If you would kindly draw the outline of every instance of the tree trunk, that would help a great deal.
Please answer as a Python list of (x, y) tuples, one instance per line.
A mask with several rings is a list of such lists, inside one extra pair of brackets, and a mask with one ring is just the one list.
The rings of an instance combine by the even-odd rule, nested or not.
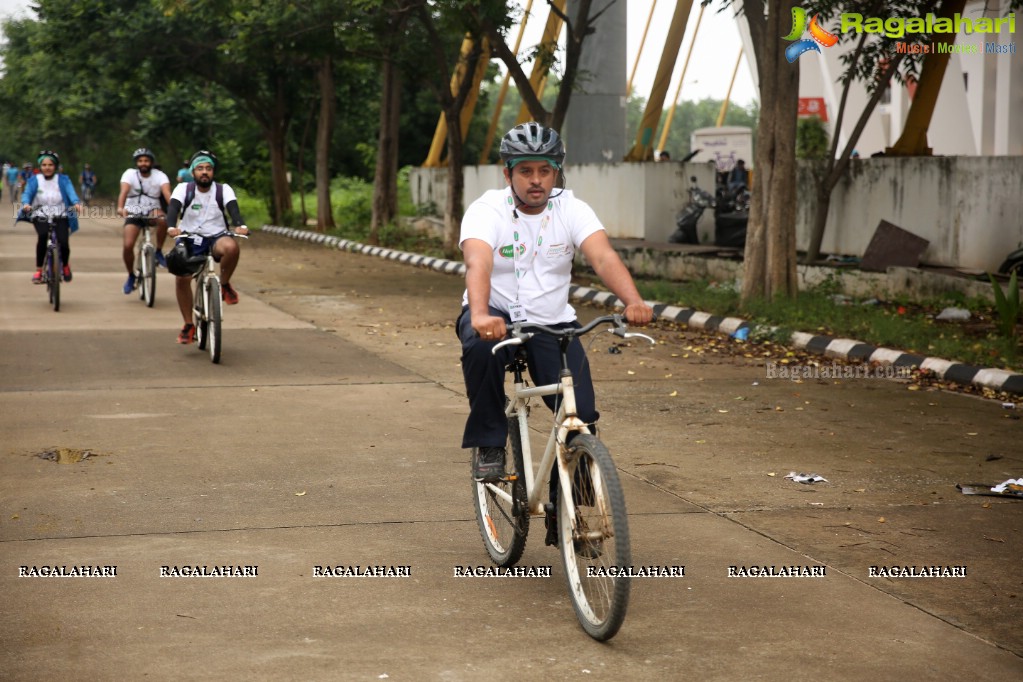
[(382, 70), (382, 98), (380, 106), (380, 127), (374, 183), (374, 190), (369, 240), (371, 244), (379, 244), (379, 228), (395, 220), (397, 213), (397, 196), (398, 142), (400, 119), (401, 74), (390, 59), (385, 59)]
[(309, 129), (311, 124), (313, 110), (310, 106), (309, 114), (304, 125), (297, 157), (296, 168), (298, 179), (301, 219), (301, 225), (303, 228), (307, 225), (308, 221), (303, 178), (304, 178), (304, 161)]
[(464, 194), (464, 181), (463, 144), (460, 125), (460, 108), (444, 111), (448, 129), (447, 140), (448, 174), (448, 188), (445, 213), (444, 241), (443, 245), (445, 252), (449, 257), (457, 256), (460, 231), (460, 225), (463, 212)]
[(758, 125), (757, 148), (755, 154), (754, 180), (744, 256), (744, 272), (741, 299), (743, 303), (755, 298), (774, 298), (780, 296), (794, 296), (797, 290), (795, 235), (795, 136), (798, 105), (799, 62), (789, 64), (784, 57), (784, 43), (776, 38), (784, 33), (784, 23), (797, 3), (793, 0), (771, 3), (770, 11), (766, 16), (761, 0), (748, 0), (743, 4), (749, 23), (760, 82), (762, 108)]
[[(895, 55), (888, 63), (884, 71), (878, 75), (879, 83), (861, 113), (856, 125), (853, 129), (841, 154), (836, 153), (840, 135), (835, 133), (824, 171), (817, 177), (817, 203), (806, 256), (806, 263), (812, 263), (819, 260), (830, 204), (831, 193), (848, 169), (852, 151), (856, 146), (863, 131), (889, 83), (899, 67), (905, 54), (901, 53)], [(850, 82), (844, 88), (834, 129), (840, 132), (842, 124)], [(854, 59), (859, 59), (859, 53)]]
[(320, 111), (317, 127), (316, 152), (317, 232), (324, 232), (335, 227), (332, 211), (330, 192), (330, 174), (329, 161), (336, 106), (336, 93), (334, 83), (332, 58), (328, 55), (321, 61), (318, 77), (320, 93)]
[(292, 199), (287, 174), (287, 136), (289, 125), (288, 109), (285, 100), (285, 86), (280, 76), (276, 88), (273, 112), (269, 119), (266, 133), (271, 165), (273, 196), (273, 221), (280, 225), (290, 220), (292, 209)]

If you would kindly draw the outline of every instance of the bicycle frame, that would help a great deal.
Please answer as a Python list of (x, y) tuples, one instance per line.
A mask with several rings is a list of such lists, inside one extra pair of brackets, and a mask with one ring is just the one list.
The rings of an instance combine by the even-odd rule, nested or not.
[[(525, 384), (523, 362), (517, 352), (512, 364), (514, 376), (514, 390), (505, 411), (507, 418), (517, 418), (522, 450), (528, 509), (530, 515), (544, 515), (543, 495), (548, 486), (551, 471), (556, 460), (558, 467), (560, 492), (569, 506), (569, 518), (573, 519), (573, 532), (576, 515), (572, 498), (566, 458), (568, 454), (567, 439), (571, 432), (587, 433), (588, 425), (577, 416), (573, 376), (567, 364), (567, 349), (570, 339), (562, 336), (559, 340), (561, 371), (558, 383), (530, 387)], [(528, 399), (541, 396), (562, 395), (538, 470), (534, 473), (528, 425)], [(632, 332), (625, 332), (620, 315), (598, 318), (577, 331), (577, 338), (602, 323), (615, 322), (614, 333), (624, 338), (641, 337), (653, 342), (649, 336)], [(497, 344), (493, 350), (508, 345), (522, 345), (533, 333), (524, 333), (516, 327), (511, 338)], [(488, 488), (511, 504), (511, 495), (491, 483)]]
[(204, 319), (209, 309), (209, 302), (208, 297), (209, 283), (212, 279), (219, 283), (219, 276), (216, 270), (216, 265), (211, 249), (206, 255), (206, 260), (204, 266), (193, 277), (195, 284), (195, 288), (193, 298), (193, 309), (196, 309), (196, 302), (200, 295), (202, 298), (202, 312)]
[[(566, 451), (565, 444), (569, 433), (574, 431), (585, 432), (587, 426), (576, 414), (573, 377), (569, 374), (562, 376), (559, 383), (527, 388), (521, 376), (516, 377), (514, 393), (506, 411), (506, 415), (517, 419), (522, 444), (523, 464), (529, 510), (530, 515), (544, 515), (543, 494), (547, 489), (552, 468), (556, 458), (559, 468), (559, 486), (570, 502), (564, 458)], [(534, 472), (528, 424), (528, 399), (543, 396), (562, 395), (559, 407), (539, 465), (538, 473)]]

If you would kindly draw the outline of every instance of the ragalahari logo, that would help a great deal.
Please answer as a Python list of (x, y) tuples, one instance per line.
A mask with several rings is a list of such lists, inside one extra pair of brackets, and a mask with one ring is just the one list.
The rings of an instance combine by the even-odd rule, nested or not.
[[(810, 51), (821, 52), (819, 45), (825, 47), (830, 47), (838, 43), (838, 37), (822, 28), (818, 23), (819, 14), (813, 16), (811, 21), (807, 24), (807, 12), (802, 8), (795, 6), (792, 10), (792, 28), (789, 34), (782, 39), (794, 42), (786, 48), (785, 54), (789, 64), (795, 61), (803, 54)], [(811, 39), (801, 39), (807, 29), (810, 34)]]

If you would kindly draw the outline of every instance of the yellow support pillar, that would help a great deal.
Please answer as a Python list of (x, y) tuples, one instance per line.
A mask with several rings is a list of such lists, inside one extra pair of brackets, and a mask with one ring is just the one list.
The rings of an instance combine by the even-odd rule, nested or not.
[[(920, 78), (907, 116), (905, 125), (898, 141), (893, 146), (886, 149), (885, 154), (891, 156), (931, 156), (932, 150), (927, 143), (927, 134), (949, 59), (949, 53), (940, 51), (926, 55), (921, 69)], [(962, 13), (967, 0), (944, 0), (937, 14), (938, 18), (950, 18)], [(932, 42), (950, 45), (955, 42), (956, 33), (936, 33)]]
[(733, 73), (724, 100), (720, 109), (718, 118), (716, 123), (716, 127), (722, 127), (726, 116), (730, 100), (730, 96), (737, 74), (738, 69), (741, 63), (743, 52), (741, 46)]
[[(477, 164), (482, 165), (487, 163), (489, 157), (503, 105), (510, 84), (510, 72), (506, 72), (499, 93), (483, 147)], [(523, 19), (516, 40), (513, 52), (517, 57), (532, 5), (534, 0), (528, 0)]]
[[(473, 82), (460, 114), (460, 124), (463, 140), (465, 139), (477, 99), (481, 82), (489, 60), (489, 45), (484, 39), (476, 71), (472, 74)], [(447, 124), (444, 116), (441, 112), (427, 158), (423, 164), (424, 167), (438, 167), (444, 165), (443, 155), (446, 147)], [(464, 39), (461, 49), (459, 61), (451, 80), (451, 87), (452, 93), (456, 93), (466, 75), (466, 62), (474, 46), (474, 41), (467, 35)]]
[(659, 140), (658, 149), (665, 150), (675, 111), (678, 105), (679, 100), (688, 65), (697, 37), (705, 6), (701, 4), (696, 24), (694, 28), (694, 35), (688, 50), (686, 58), (684, 62), (682, 72), (679, 78), (675, 94), (673, 107), (669, 108), (666, 120)]
[[(627, 96), (631, 96), (632, 92), (632, 85), (643, 51), (648, 32), (656, 6), (658, 0), (653, 0), (648, 16), (639, 46), (635, 61), (627, 83)], [(702, 13), (702, 5), (701, 7), (701, 15)]]
[[(556, 48), (563, 22), (553, 10), (548, 17), (540, 44), (541, 47), (547, 47), (553, 52)], [(530, 87), (541, 98), (549, 66), (543, 59), (536, 59), (534, 63), (530, 78)], [(517, 119), (516, 124), (523, 123), (534, 120), (523, 100)], [(565, 11), (566, 0), (551, 0), (553, 5), (561, 12)]]
[(690, 11), (694, 0), (679, 0), (676, 4), (674, 15), (670, 25), (651, 93), (639, 128), (634, 146), (626, 155), (625, 161), (646, 161), (652, 159), (654, 133), (658, 127), (670, 81), (681, 45)]

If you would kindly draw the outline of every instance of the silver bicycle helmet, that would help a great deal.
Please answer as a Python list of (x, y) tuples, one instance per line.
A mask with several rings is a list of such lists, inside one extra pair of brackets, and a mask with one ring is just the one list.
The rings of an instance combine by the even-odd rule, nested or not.
[(143, 156), (148, 156), (153, 164), (156, 162), (154, 153), (148, 148), (143, 147), (136, 149), (133, 153), (133, 160), (136, 161)]
[(561, 167), (564, 161), (566, 153), (564, 144), (557, 132), (536, 122), (529, 122), (515, 126), (502, 139), (500, 147), (500, 155), (502, 160), (509, 169), (521, 161), (530, 160), (544, 160), (548, 161), (557, 168)]

